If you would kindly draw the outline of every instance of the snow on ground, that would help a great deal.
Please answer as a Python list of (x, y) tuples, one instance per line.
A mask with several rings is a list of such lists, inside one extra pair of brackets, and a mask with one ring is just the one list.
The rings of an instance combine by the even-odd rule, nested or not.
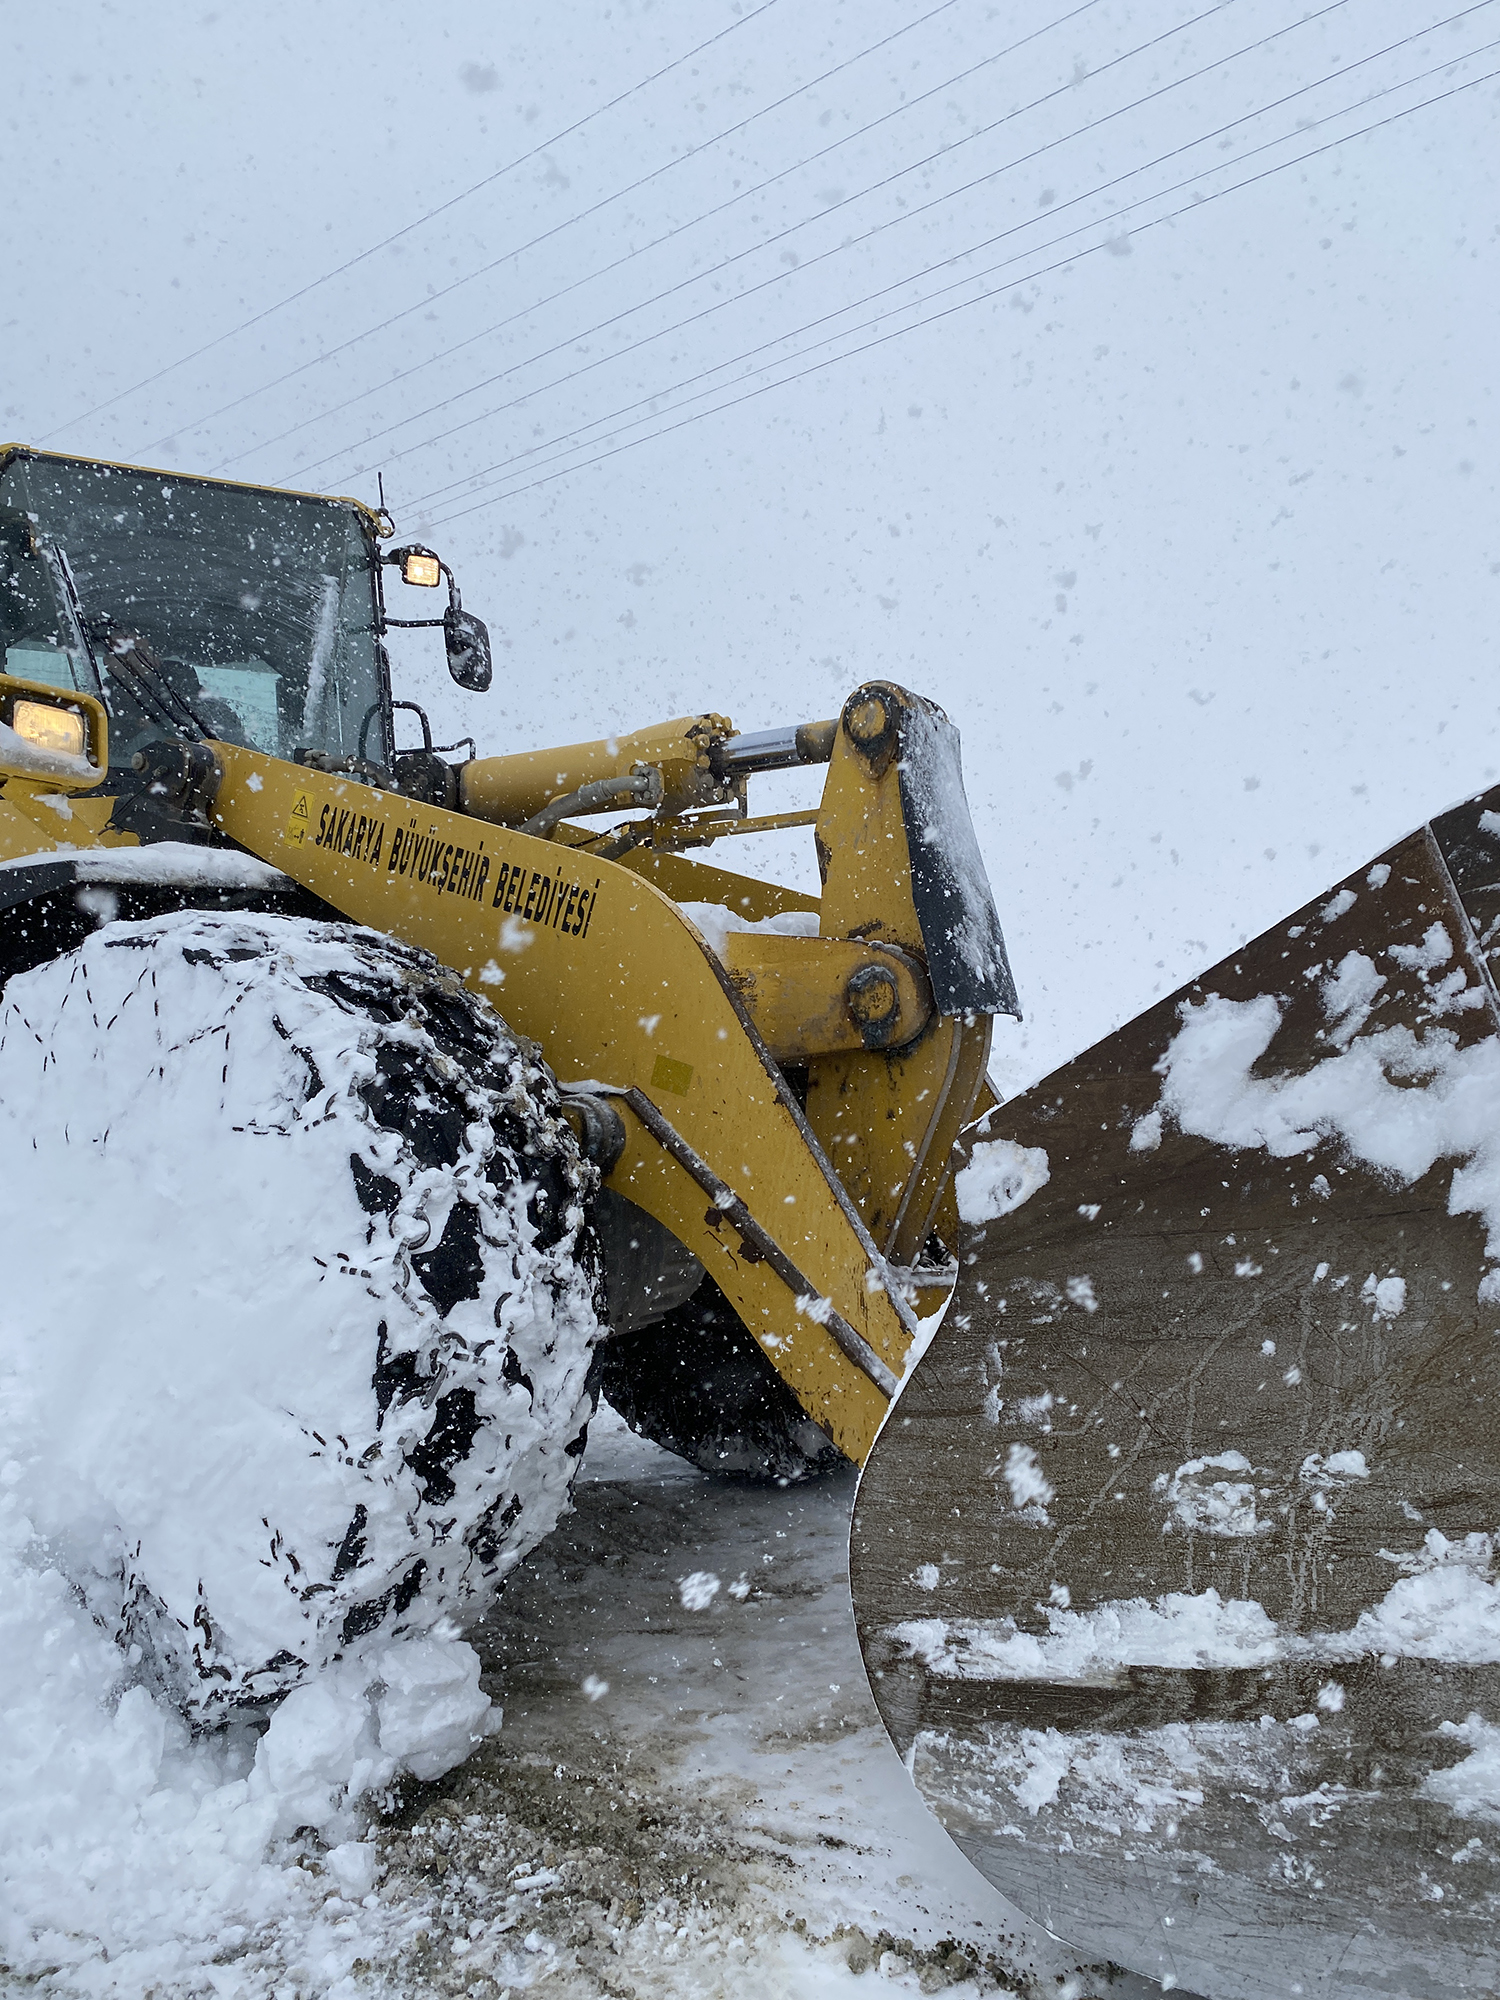
[[(969, 1867), (921, 1806), (878, 1721), (863, 1677), (849, 1609), (844, 1555), (853, 1473), (805, 1488), (759, 1489), (717, 1483), (636, 1438), (601, 1410), (572, 1513), (517, 1574), (487, 1624), (468, 1634), (503, 1723), (462, 1765), (435, 1781), (407, 1780), (315, 1833), (286, 1826), (329, 1739), (311, 1730), (197, 1739), (122, 1671), (124, 1662), (26, 1535), (18, 1480), (5, 1487), (0, 1564), (0, 1910), (0, 1990), (72, 1995), (463, 1993), (495, 2000), (508, 1989), (557, 2000), (811, 1997), (948, 1990), (956, 1997), (1008, 1990), (1038, 1997), (1142, 1993), (1142, 1983), (1081, 1972), (1069, 1952), (1040, 1935)], [(682, 1583), (697, 1573), (721, 1580), (703, 1610), (686, 1609)]]

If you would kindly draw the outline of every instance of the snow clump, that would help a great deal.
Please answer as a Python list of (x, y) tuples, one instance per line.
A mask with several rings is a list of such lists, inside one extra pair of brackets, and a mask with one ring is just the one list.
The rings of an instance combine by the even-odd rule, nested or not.
[(1044, 1149), (1026, 1147), (1004, 1139), (980, 1142), (973, 1146), (968, 1162), (957, 1174), (954, 1182), (960, 1219), (973, 1226), (991, 1222), (1017, 1209), (1050, 1180), (1049, 1157)]
[(1034, 1526), (1051, 1526), (1048, 1508), (1055, 1497), (1055, 1490), (1041, 1471), (1032, 1447), (1017, 1442), (1010, 1444), (1002, 1475), (1009, 1489), (1013, 1505), (1022, 1519)]
[(1376, 1317), (1387, 1319), (1399, 1316), (1405, 1310), (1407, 1289), (1405, 1280), (1394, 1274), (1378, 1280), (1372, 1272), (1361, 1288), (1361, 1296), (1371, 1304)]
[[(1164, 1078), (1161, 1107), (1183, 1132), (1232, 1148), (1263, 1148), (1279, 1159), (1309, 1152), (1325, 1140), (1340, 1140), (1355, 1159), (1405, 1185), (1417, 1182), (1441, 1160), (1456, 1161), (1448, 1199), (1449, 1214), (1476, 1213), (1484, 1224), (1491, 1264), (1500, 1263), (1500, 1038), (1490, 1036), (1462, 1048), (1451, 1030), (1434, 1025), (1421, 1038), (1403, 1024), (1351, 1037), (1344, 1032), (1351, 1022), (1362, 1026), (1375, 990), (1371, 980), (1347, 958), (1322, 991), (1335, 1053), (1301, 1074), (1252, 1075), (1281, 1025), (1282, 1005), (1268, 993), (1241, 1002), (1210, 994), (1202, 1003), (1183, 1002), (1180, 1028), (1157, 1065)], [(1371, 1297), (1377, 1313), (1390, 1318), (1405, 1305), (1404, 1281), (1378, 1279)], [(1480, 1283), (1481, 1299), (1500, 1300), (1500, 1269), (1491, 1269)], [(1441, 948), (1431, 931), (1422, 949), (1430, 961)]]
[(1137, 1118), (1133, 1124), (1129, 1143), (1131, 1151), (1140, 1152), (1156, 1151), (1160, 1146), (1163, 1131), (1160, 1111), (1154, 1110)]
[(1161, 1474), (1155, 1482), (1155, 1490), (1166, 1498), (1171, 1516), (1163, 1531), (1175, 1526), (1184, 1531), (1226, 1538), (1252, 1537), (1269, 1531), (1271, 1524), (1257, 1520), (1254, 1479), (1219, 1477), (1215, 1474), (1254, 1474), (1250, 1461), (1236, 1449), (1211, 1457), (1195, 1458), (1178, 1467), (1172, 1475)]
[(706, 1571), (695, 1571), (679, 1580), (679, 1598), (683, 1608), (692, 1611), (706, 1610), (710, 1607), (721, 1589), (721, 1580), (716, 1574)]

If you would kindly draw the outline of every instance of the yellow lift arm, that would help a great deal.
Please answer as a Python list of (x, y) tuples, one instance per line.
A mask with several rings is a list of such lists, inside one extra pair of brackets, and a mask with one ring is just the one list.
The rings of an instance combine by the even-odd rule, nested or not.
[[(981, 1088), (992, 1011), (1015, 1004), (983, 875), (952, 847), (958, 739), (939, 710), (889, 683), (862, 688), (812, 746), (832, 753), (815, 831), (825, 878), (819, 937), (731, 933), (722, 963), (678, 904), (720, 901), (750, 919), (815, 901), (688, 860), (673, 849), (735, 830), (712, 815), (736, 790), (712, 779), (694, 789), (694, 720), (610, 746), (475, 762), (462, 779), (467, 812), (443, 810), (229, 744), (208, 745), (222, 773), (210, 811), (219, 829), (354, 920), (434, 952), (540, 1046), (561, 1084), (616, 1127), (607, 1184), (661, 1222), (705, 1265), (810, 1415), (853, 1460), (863, 1463), (901, 1376), (921, 1303), (934, 1306), (945, 1276), (916, 1268), (948, 1177), (952, 1141)], [(554, 818), (541, 834), (476, 817), (475, 807), (533, 820), (556, 800), (642, 776), (639, 798), (679, 809), (601, 837)], [(806, 1071), (806, 1108), (785, 1072)]]

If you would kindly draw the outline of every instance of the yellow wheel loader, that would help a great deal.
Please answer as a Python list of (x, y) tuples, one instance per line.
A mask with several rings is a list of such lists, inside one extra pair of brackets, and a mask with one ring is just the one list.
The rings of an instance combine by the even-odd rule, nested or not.
[[(461, 758), (390, 685), (388, 629), (433, 626), (460, 687), (490, 685), (490, 644), (445, 562), (363, 505), (14, 448), (0, 451), (0, 1098), (13, 1246), (47, 1260), (57, 1365), (34, 1391), (78, 1410), (54, 1526), (96, 1614), (201, 1724), (275, 1701), (342, 1650), (476, 1616), (561, 1510), (600, 1393), (637, 1429), (712, 1472), (788, 1481), (848, 1458), (863, 1466), (851, 1548), (855, 1613), (877, 1703), (924, 1799), (1003, 1892), (1081, 1950), (1203, 1996), (1487, 1994), (1500, 1986), (1500, 1595), (1494, 1581), (1500, 1256), (1500, 1038), (1487, 942), (1500, 924), (1500, 794), (1459, 807), (1009, 1105), (984, 1080), (993, 1018), (1018, 1004), (963, 790), (956, 729), (933, 703), (883, 680), (855, 689), (837, 716), (747, 735), (713, 712), (568, 747)], [(816, 842), (819, 897), (701, 859), (711, 844), (803, 824)], [(252, 1357), (242, 1408), (194, 1408), (204, 1353), (230, 1342)], [(752, 810), (750, 779), (809, 764), (827, 767), (815, 810)], [(70, 1363), (70, 1331), (106, 1297), (120, 1335), (103, 1358)], [(184, 1554), (182, 1518), (215, 1522)]]

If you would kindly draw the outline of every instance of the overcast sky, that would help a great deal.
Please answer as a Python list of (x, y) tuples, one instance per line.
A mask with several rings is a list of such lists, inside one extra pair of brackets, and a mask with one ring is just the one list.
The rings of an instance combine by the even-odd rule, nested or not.
[[(1447, 804), (1500, 775), (1495, 369), (1500, 0), (1457, 13), (1442, 0), (1347, 0), (1335, 7), (890, 0), (629, 0), (405, 7), (263, 0), (253, 9), (14, 2), (3, 10), (0, 431), (29, 443), (375, 497), (377, 470), (402, 532), (435, 541), (501, 642), (495, 692), (457, 698), (430, 655), (411, 664), (405, 686), (491, 750), (563, 741), (702, 707), (752, 727), (829, 713), (861, 678), (888, 675), (941, 701), (963, 728), (969, 789), (1029, 1021), (1001, 1036), (1000, 1080), (1034, 1077)], [(760, 809), (792, 802), (796, 783), (761, 782)], [(806, 877), (806, 850), (763, 857)]]

